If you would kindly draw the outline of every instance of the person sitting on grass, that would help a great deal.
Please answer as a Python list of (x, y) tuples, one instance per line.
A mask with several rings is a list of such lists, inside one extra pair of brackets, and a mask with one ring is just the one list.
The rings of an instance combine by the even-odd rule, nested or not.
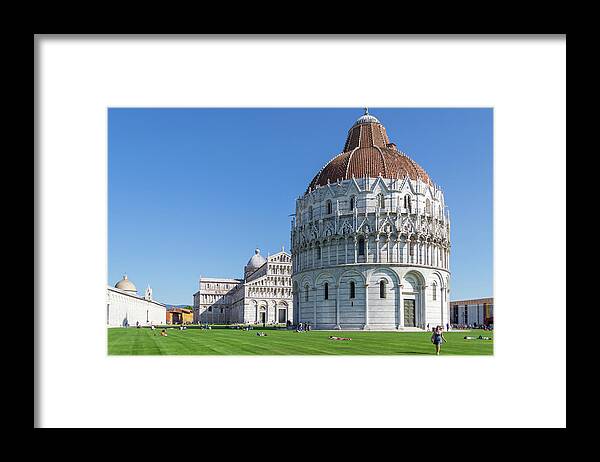
[(266, 333), (262, 332), (257, 332), (257, 336), (264, 337), (268, 336), (267, 335)]
[(163, 328), (160, 334), (162, 336), (166, 337), (168, 335), (166, 331), (167, 330)]
[(443, 335), (443, 330), (442, 326), (437, 326), (433, 331), (433, 333), (431, 339), (432, 343), (435, 345), (436, 349), (436, 355), (439, 355), (440, 353), (441, 346), (442, 342), (447, 342), (447, 341)]
[(350, 338), (338, 337), (334, 336), (330, 336), (329, 339), (334, 340), (353, 340)]

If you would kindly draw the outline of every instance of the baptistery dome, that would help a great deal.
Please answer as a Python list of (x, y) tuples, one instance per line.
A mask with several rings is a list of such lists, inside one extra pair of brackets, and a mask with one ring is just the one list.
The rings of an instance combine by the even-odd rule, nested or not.
[(363, 177), (403, 178), (407, 176), (414, 180), (419, 179), (425, 183), (432, 184), (428, 174), (413, 160), (399, 150), (394, 143), (390, 142), (384, 126), (373, 116), (367, 112), (357, 120), (350, 129), (342, 152), (329, 161), (317, 174), (309, 184), (308, 190), (341, 180)]
[(309, 323), (315, 329), (420, 330), (439, 325), (445, 326), (450, 322), (448, 297), (450, 280), (450, 219), (442, 190), (416, 162), (403, 153), (391, 142), (382, 123), (366, 111), (351, 127), (347, 135), (343, 151), (328, 162), (311, 181), (307, 190), (296, 201), (296, 212), (292, 221), (291, 237), (292, 249), (292, 279), (295, 322)]

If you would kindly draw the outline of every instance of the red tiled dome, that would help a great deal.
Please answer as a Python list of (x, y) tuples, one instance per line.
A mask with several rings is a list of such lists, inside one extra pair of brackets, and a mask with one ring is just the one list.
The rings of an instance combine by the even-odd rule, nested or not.
[(406, 175), (415, 181), (419, 177), (424, 183), (433, 184), (426, 172), (415, 162), (397, 149), (396, 145), (390, 142), (384, 126), (374, 117), (367, 113), (358, 120), (349, 131), (343, 152), (330, 160), (312, 180), (307, 191), (311, 190), (318, 186), (322, 186), (342, 180), (365, 177), (402, 178)]

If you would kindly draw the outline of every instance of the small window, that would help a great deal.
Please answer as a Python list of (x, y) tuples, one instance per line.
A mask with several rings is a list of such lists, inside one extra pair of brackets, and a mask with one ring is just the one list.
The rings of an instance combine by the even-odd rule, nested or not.
[(355, 207), (355, 196), (351, 196), (350, 201), (350, 205), (349, 207), (350, 211), (353, 211)]
[(325, 283), (324, 288), (324, 299), (327, 300), (329, 299), (329, 288), (328, 283)]
[(379, 284), (380, 294), (380, 298), (386, 298), (386, 281), (382, 280)]
[(386, 208), (385, 207), (385, 198), (383, 194), (378, 194), (377, 197), (377, 206), (382, 209)]
[(321, 258), (321, 247), (318, 243), (316, 246), (317, 255), (317, 259), (320, 260)]
[(332, 203), (329, 199), (326, 203), (326, 214), (332, 214)]
[(426, 205), (425, 203), (426, 212), (427, 214), (431, 214), (431, 203), (429, 199), (426, 199)]
[(305, 301), (308, 301), (309, 299), (309, 287), (307, 284), (305, 287)]
[(212, 312), (212, 307), (208, 307), (208, 312)]
[(350, 299), (354, 299), (355, 297), (355, 285), (354, 281), (350, 281)]
[(432, 285), (432, 296), (433, 300), (437, 300), (437, 286), (435, 282)]
[(365, 254), (365, 239), (362, 237), (361, 236), (358, 240), (358, 255), (360, 256), (364, 256)]

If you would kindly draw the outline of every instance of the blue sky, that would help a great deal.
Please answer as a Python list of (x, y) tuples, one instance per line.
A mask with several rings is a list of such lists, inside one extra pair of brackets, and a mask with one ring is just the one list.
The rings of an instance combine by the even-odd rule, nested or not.
[[(348, 129), (363, 112), (362, 108), (224, 109), (127, 109), (109, 109), (108, 160), (108, 284), (114, 285), (126, 272), (141, 294), (148, 283), (152, 285), (155, 299), (168, 304), (192, 304), (192, 294), (198, 290), (198, 276), (242, 278), (243, 268), (258, 246), (265, 255), (290, 247), (290, 215), (295, 211), (295, 199), (304, 192), (311, 179), (327, 161), (342, 150)], [(418, 109), (368, 108), (386, 128), (390, 140), (417, 162), (444, 191), (451, 218), (451, 300), (492, 296), (492, 269), (493, 109)]]

